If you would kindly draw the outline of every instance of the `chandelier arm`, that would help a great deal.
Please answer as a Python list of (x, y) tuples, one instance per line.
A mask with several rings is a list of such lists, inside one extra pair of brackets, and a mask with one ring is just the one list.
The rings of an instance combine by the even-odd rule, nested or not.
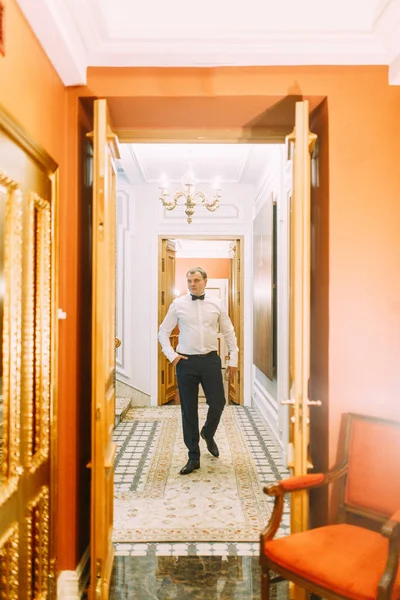
[(204, 192), (200, 191), (199, 191), (194, 194), (193, 199), (194, 201), (197, 197), (201, 198), (202, 203), (204, 204), (206, 201), (206, 195)]
[(165, 209), (171, 211), (175, 209), (176, 207), (176, 203), (172, 202), (166, 203), (168, 202), (163, 202), (163, 205)]
[(179, 198), (183, 198), (187, 201), (190, 196), (188, 196), (188, 194), (182, 191), (177, 191), (174, 195), (174, 200), (177, 206)]
[(215, 212), (219, 207), (219, 203), (217, 202), (215, 202), (211, 204), (204, 204), (205, 208), (209, 211), (211, 212)]
[(167, 200), (166, 197), (167, 199), (169, 195), (166, 189), (161, 191), (160, 199), (162, 203), (163, 207), (170, 211), (177, 207), (177, 202), (175, 198), (172, 200)]
[(214, 212), (219, 206), (219, 201), (221, 196), (217, 193), (213, 200), (214, 201), (208, 202), (204, 200), (203, 199), (203, 204), (208, 211)]

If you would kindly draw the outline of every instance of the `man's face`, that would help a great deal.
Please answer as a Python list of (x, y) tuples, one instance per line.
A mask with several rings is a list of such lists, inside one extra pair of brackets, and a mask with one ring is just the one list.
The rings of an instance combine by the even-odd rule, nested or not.
[(189, 292), (194, 295), (199, 296), (203, 294), (207, 283), (207, 279), (203, 279), (201, 273), (196, 271), (196, 273), (188, 274), (187, 279), (187, 284)]

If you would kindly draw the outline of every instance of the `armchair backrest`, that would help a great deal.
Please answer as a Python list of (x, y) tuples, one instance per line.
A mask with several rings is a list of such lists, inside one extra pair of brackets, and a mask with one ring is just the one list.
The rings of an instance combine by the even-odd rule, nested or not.
[(356, 414), (347, 414), (345, 452), (347, 457), (348, 469), (342, 502), (342, 510), (379, 521), (384, 521), (400, 508), (400, 423)]

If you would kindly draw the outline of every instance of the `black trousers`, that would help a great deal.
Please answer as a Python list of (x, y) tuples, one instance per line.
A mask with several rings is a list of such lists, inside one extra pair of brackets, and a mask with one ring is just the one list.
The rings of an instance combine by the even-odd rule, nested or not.
[(199, 384), (202, 385), (208, 406), (207, 418), (202, 430), (207, 439), (213, 438), (218, 426), (225, 404), (225, 399), (221, 368), (221, 360), (216, 351), (203, 355), (186, 355), (188, 360), (182, 359), (176, 364), (176, 369), (180, 398), (182, 417), (184, 442), (188, 450), (189, 459), (198, 460), (200, 456), (199, 439), (198, 400)]

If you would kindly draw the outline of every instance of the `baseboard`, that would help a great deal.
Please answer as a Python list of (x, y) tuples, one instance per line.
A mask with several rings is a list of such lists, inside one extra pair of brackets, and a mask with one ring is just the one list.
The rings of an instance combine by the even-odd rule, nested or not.
[(79, 578), (76, 571), (71, 571), (67, 570), (61, 572), (58, 578), (57, 585), (57, 600), (80, 600), (79, 591)]
[(90, 574), (90, 551), (89, 546), (84, 553), (75, 571), (71, 570), (66, 570), (61, 572), (58, 578), (57, 585), (57, 600), (80, 600), (82, 597), (88, 586)]
[(115, 407), (116, 405), (115, 412), (114, 427), (116, 427), (123, 419), (131, 406), (132, 399), (128, 397), (117, 397)]
[(121, 380), (116, 379), (116, 397), (131, 397), (131, 406), (142, 407), (146, 407), (151, 405), (151, 395), (144, 392)]
[(254, 378), (253, 383), (252, 406), (258, 410), (265, 420), (269, 428), (274, 436), (277, 447), (282, 450), (281, 442), (277, 428), (278, 426), (278, 417), (276, 403), (276, 399)]

